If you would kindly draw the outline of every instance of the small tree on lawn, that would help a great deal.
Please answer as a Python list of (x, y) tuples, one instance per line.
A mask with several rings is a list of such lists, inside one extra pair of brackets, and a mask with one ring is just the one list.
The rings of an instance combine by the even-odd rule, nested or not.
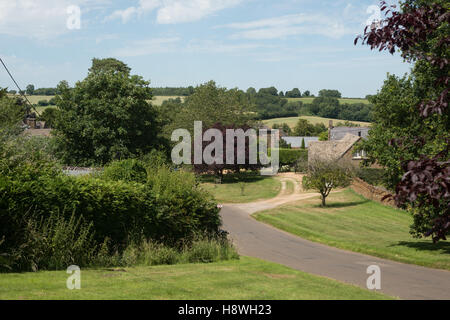
[(301, 149), (304, 149), (302, 150), (306, 149), (305, 143), (305, 139), (303, 137), (301, 145)]
[(317, 190), (321, 194), (322, 206), (326, 207), (326, 199), (332, 190), (339, 187), (346, 187), (350, 185), (352, 178), (351, 170), (342, 165), (335, 162), (316, 161), (309, 165), (309, 169), (307, 175), (303, 179), (303, 188), (306, 190)]

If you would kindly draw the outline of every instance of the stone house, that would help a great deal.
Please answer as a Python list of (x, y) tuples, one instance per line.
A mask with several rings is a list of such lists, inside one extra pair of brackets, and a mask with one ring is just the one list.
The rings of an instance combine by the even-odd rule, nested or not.
[(342, 162), (349, 164), (353, 166), (358, 167), (365, 157), (364, 152), (360, 153), (356, 153), (354, 149), (355, 145), (363, 138), (349, 133), (339, 140), (324, 141), (310, 142), (309, 146), (308, 159), (309, 163), (316, 161), (325, 161)]

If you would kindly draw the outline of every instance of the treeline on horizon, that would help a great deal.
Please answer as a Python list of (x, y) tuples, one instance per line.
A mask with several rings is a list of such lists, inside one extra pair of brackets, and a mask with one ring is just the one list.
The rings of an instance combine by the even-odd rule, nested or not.
[[(318, 97), (314, 96), (308, 89), (302, 92), (297, 88), (285, 92), (281, 91), (274, 87), (262, 88), (257, 91), (255, 88), (251, 87), (245, 91), (236, 89), (245, 100), (255, 107), (253, 111), (255, 114), (255, 118), (259, 120), (303, 116), (316, 116), (341, 120), (367, 122), (371, 122), (372, 105), (363, 103), (341, 103), (342, 94), (337, 90), (324, 89), (319, 91)], [(193, 94), (196, 89), (192, 86), (187, 87), (169, 87), (151, 88), (153, 96), (182, 97), (187, 97)], [(57, 88), (40, 88), (36, 89), (30, 84), (23, 93), (30, 95), (52, 96), (58, 94)], [(314, 98), (311, 103), (307, 103), (297, 100), (290, 100), (287, 98)], [(164, 103), (183, 103), (182, 99), (170, 99)], [(44, 101), (40, 101), (39, 106), (45, 106), (48, 104)], [(16, 91), (10, 89), (9, 93), (16, 94)]]
[[(246, 91), (241, 90), (237, 90), (241, 97), (241, 101), (244, 101), (250, 105), (254, 106), (254, 110), (248, 110), (254, 113), (257, 120), (265, 120), (277, 118), (282, 118), (302, 116), (316, 116), (341, 120), (368, 122), (372, 122), (372, 105), (363, 103), (341, 103), (338, 99), (342, 98), (342, 94), (337, 90), (321, 90), (317, 98), (308, 91), (301, 93), (299, 89), (294, 88), (292, 91), (280, 92), (274, 87), (262, 88), (258, 91), (254, 88), (250, 88)], [(182, 98), (169, 99), (163, 103), (164, 105), (173, 104), (183, 104)], [(310, 97), (314, 98), (311, 103), (307, 103), (297, 100), (292, 101), (286, 98), (291, 98)], [(154, 95), (156, 90), (152, 89)]]

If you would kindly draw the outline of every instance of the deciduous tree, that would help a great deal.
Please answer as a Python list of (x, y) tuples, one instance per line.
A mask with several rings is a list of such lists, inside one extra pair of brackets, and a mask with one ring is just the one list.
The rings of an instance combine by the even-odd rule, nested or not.
[[(384, 112), (384, 116), (389, 117), (371, 132), (369, 143), (374, 151), (379, 151), (371, 156), (391, 170), (393, 178), (397, 175), (396, 193), (394, 197), (398, 206), (409, 209), (414, 217), (413, 234), (417, 236), (432, 236), (434, 242), (445, 239), (450, 231), (450, 167), (449, 156), (450, 128), (448, 100), (450, 71), (450, 53), (449, 49), (450, 37), (450, 8), (447, 0), (409, 0), (401, 2), (398, 12), (395, 6), (388, 6), (385, 1), (381, 1), (381, 11), (385, 13), (385, 19), (377, 26), (366, 27), (364, 35), (355, 39), (355, 45), (361, 38), (363, 43), (369, 45), (371, 49), (386, 50), (393, 54), (399, 49), (405, 59), (415, 64), (411, 77), (402, 79), (390, 78), (381, 92), (375, 100), (388, 102), (394, 112), (390, 115)], [(396, 88), (395, 94), (388, 97), (389, 88)], [(383, 145), (393, 151), (381, 151)], [(393, 109), (400, 107), (399, 112)], [(399, 129), (399, 134), (395, 133)]]

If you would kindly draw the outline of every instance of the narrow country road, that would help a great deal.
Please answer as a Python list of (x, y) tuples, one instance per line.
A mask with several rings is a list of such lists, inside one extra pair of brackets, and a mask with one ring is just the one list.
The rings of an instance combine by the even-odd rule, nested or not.
[[(371, 265), (378, 265), (381, 270), (381, 292), (402, 299), (450, 299), (450, 272), (395, 262), (366, 255), (343, 250), (312, 242), (290, 234), (255, 220), (250, 215), (255, 212), (273, 208), (285, 203), (317, 196), (317, 194), (298, 194), (299, 186), (297, 182), (294, 194), (286, 195), (284, 181), (282, 191), (278, 197), (268, 200), (245, 204), (224, 205), (221, 212), (224, 230), (229, 232), (241, 255), (250, 256), (285, 265), (294, 269), (334, 279), (366, 288), (367, 279), (370, 275), (366, 273), (367, 267)], [(286, 175), (282, 180), (295, 178)]]

